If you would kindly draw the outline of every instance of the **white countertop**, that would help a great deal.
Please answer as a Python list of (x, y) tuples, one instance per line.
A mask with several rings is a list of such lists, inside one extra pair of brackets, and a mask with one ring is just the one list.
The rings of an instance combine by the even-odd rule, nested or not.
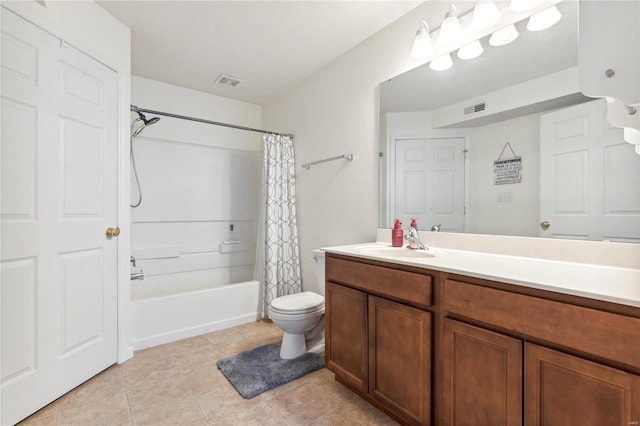
[[(391, 249), (391, 243), (369, 243), (325, 248), (326, 252), (425, 268), (439, 271), (452, 273), (556, 292), (569, 294), (631, 306), (640, 307), (640, 270), (636, 269), (587, 264), (534, 258), (449, 249), (442, 249), (430, 247), (428, 252), (434, 256), (421, 258), (382, 255), (374, 253), (377, 248)], [(400, 253), (408, 248), (392, 248)]]

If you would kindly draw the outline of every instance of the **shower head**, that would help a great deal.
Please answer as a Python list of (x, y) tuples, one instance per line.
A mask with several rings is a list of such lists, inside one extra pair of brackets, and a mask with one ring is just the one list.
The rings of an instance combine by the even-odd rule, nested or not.
[(143, 113), (142, 113), (138, 111), (139, 119), (135, 120), (144, 122), (132, 133), (131, 138), (134, 138), (140, 134), (147, 126), (157, 123), (160, 119), (159, 117), (153, 117), (149, 119), (146, 118)]
[(145, 125), (150, 125), (155, 123), (159, 121), (161, 119), (158, 117), (152, 117), (151, 119), (147, 119), (142, 112), (139, 111), (137, 112), (140, 118), (140, 120), (142, 120)]

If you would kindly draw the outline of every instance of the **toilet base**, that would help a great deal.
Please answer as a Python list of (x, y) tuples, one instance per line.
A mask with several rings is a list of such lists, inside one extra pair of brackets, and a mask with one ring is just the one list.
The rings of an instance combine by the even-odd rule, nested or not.
[(285, 332), (283, 336), (280, 353), (280, 357), (283, 359), (291, 359), (296, 358), (306, 353), (306, 345), (305, 334), (294, 334)]

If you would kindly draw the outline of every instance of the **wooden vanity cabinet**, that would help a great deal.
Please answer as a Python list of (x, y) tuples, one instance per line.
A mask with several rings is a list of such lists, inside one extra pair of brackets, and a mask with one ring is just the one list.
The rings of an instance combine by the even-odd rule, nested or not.
[(640, 318), (478, 285), (479, 279), (472, 284), (453, 279), (444, 282), (442, 357), (443, 372), (441, 425), (486, 424), (503, 425), (545, 425), (625, 425), (640, 421), (640, 326)]
[(368, 392), (368, 362), (367, 311), (368, 307), (367, 294), (361, 291), (333, 283), (327, 282), (325, 288), (325, 307), (326, 319), (325, 328), (326, 332), (325, 347), (326, 367), (333, 372), (347, 385), (361, 392)]
[(335, 373), (336, 379), (356, 391), (366, 399), (404, 424), (426, 425), (431, 423), (432, 314), (425, 309), (431, 304), (432, 276), (339, 258), (328, 254), (326, 260), (326, 272), (327, 280), (325, 289), (326, 323), (326, 340), (325, 355), (327, 368)]
[(443, 345), (442, 350), (443, 374), (442, 396), (443, 394), (442, 425), (520, 425), (522, 420), (522, 383), (523, 341), (514, 338), (450, 319), (444, 319)]
[(639, 424), (640, 420), (640, 309), (632, 307), (493, 281), (328, 253), (326, 260), (326, 365), (340, 381), (403, 424), (466, 425), (559, 425), (576, 424), (594, 426)]

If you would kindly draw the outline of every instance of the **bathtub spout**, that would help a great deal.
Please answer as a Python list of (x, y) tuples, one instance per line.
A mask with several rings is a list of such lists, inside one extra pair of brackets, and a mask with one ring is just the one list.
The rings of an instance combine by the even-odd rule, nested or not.
[(142, 270), (140, 272), (136, 273), (132, 273), (130, 274), (131, 280), (143, 280), (144, 278), (144, 274)]

